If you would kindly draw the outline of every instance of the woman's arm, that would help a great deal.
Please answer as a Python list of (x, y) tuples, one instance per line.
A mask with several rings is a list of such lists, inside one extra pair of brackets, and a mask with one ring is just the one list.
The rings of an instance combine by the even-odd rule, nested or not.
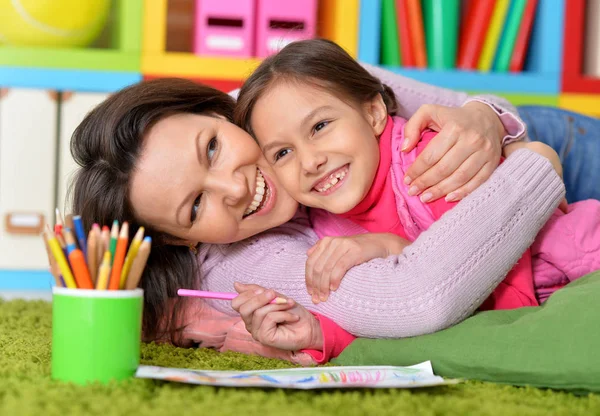
[[(434, 332), (455, 324), (472, 314), (494, 289), (526, 249), (564, 196), (564, 186), (548, 160), (525, 149), (514, 153), (497, 169), (489, 180), (434, 224), (399, 256), (376, 260), (355, 267), (348, 272), (339, 289), (324, 303), (314, 305), (305, 288), (304, 268), (307, 257), (306, 252), (316, 241), (316, 235), (304, 224), (298, 223), (276, 229), (239, 243), (221, 247), (209, 254), (211, 267), (203, 267), (203, 288), (215, 291), (233, 291), (233, 281), (257, 284), (287, 295), (306, 307), (331, 319), (353, 335), (367, 337), (406, 337)], [(229, 313), (233, 312), (229, 304), (213, 302), (213, 306)]]

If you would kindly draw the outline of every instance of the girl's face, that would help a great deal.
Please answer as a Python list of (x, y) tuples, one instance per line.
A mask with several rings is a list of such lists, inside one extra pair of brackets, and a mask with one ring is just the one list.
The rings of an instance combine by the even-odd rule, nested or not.
[(314, 86), (292, 82), (277, 82), (256, 102), (251, 119), (252, 128), (264, 154), (283, 186), (294, 199), (307, 206), (319, 208), (338, 214), (351, 210), (365, 197), (373, 182), (379, 162), (379, 151), (377, 138), (383, 131), (387, 118), (387, 110), (380, 95), (360, 106), (348, 103)]
[(154, 125), (145, 137), (141, 155), (132, 178), (130, 197), (134, 210), (141, 220), (160, 230), (188, 243), (225, 243), (236, 242), (282, 224), (291, 219), (297, 208), (297, 203), (285, 192), (253, 139), (244, 131), (233, 124), (217, 116), (186, 114), (177, 114), (163, 119)]

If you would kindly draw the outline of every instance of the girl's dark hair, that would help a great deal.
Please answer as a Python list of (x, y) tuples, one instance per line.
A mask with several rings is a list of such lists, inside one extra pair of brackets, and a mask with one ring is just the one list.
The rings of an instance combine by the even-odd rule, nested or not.
[(144, 137), (155, 123), (171, 115), (185, 113), (220, 115), (231, 121), (235, 102), (231, 97), (220, 91), (183, 79), (166, 78), (143, 82), (126, 88), (112, 95), (88, 114), (74, 132), (71, 141), (71, 154), (79, 167), (71, 187), (72, 212), (81, 215), (85, 228), (90, 229), (93, 223), (109, 226), (113, 220), (130, 222), (130, 239), (140, 226), (144, 226), (147, 234), (152, 237), (151, 253), (140, 283), (144, 291), (143, 333), (146, 340), (168, 339), (176, 345), (180, 344), (180, 313), (183, 305), (176, 295), (176, 289), (183, 287), (194, 287), (197, 283), (197, 262), (189, 247), (169, 244), (173, 239), (144, 223), (137, 217), (130, 200), (131, 177), (142, 149)]
[(254, 105), (274, 83), (281, 80), (307, 82), (332, 92), (343, 99), (359, 104), (370, 100), (380, 93), (390, 115), (395, 115), (399, 109), (393, 90), (372, 75), (338, 45), (328, 40), (320, 39), (313, 39), (290, 43), (277, 54), (265, 59), (243, 85), (240, 91), (234, 117), (235, 122), (251, 134), (254, 135), (250, 122)]

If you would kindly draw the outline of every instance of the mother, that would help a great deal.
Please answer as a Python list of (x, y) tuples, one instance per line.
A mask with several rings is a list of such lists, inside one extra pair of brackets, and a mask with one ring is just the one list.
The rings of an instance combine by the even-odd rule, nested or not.
[[(526, 151), (508, 159), (481, 187), (415, 241), (403, 255), (358, 266), (349, 271), (337, 292), (325, 303), (313, 306), (304, 286), (306, 251), (318, 241), (302, 210), (295, 215), (298, 205), (281, 189), (259, 149), (249, 135), (231, 123), (234, 101), (223, 93), (182, 80), (159, 80), (132, 86), (111, 96), (86, 117), (73, 135), (71, 152), (81, 168), (73, 186), (73, 211), (81, 213), (87, 228), (94, 222), (108, 223), (115, 219), (145, 226), (153, 240), (152, 254), (141, 282), (145, 292), (144, 332), (149, 339), (159, 336), (166, 318), (168, 332), (175, 336), (181, 320), (166, 317), (168, 301), (180, 287), (201, 287), (209, 290), (232, 291), (234, 280), (259, 284), (282, 292), (311, 309), (324, 314), (355, 335), (404, 337), (431, 332), (450, 326), (470, 315), (502, 280), (558, 204), (563, 187), (548, 162)], [(497, 165), (503, 136), (522, 137), (524, 131), (513, 107), (494, 97), (474, 97), (418, 83), (371, 67), (370, 71), (391, 87), (398, 98), (404, 117), (410, 117), (423, 104), (428, 104), (413, 117), (414, 138), (424, 124), (441, 129), (440, 138), (426, 150), (412, 175), (422, 190), (437, 182), (437, 196), (461, 188), (461, 193), (488, 177), (492, 169), (479, 169), (489, 163)], [(445, 166), (451, 179), (440, 182), (436, 169)], [(234, 313), (229, 304), (222, 302), (212, 305), (225, 313)], [(261, 177), (266, 181), (266, 199), (258, 192), (264, 188)], [(441, 157), (453, 147), (453, 157)], [(192, 255), (199, 243), (212, 243), (200, 245), (198, 256)], [(436, 165), (422, 175), (428, 165)]]

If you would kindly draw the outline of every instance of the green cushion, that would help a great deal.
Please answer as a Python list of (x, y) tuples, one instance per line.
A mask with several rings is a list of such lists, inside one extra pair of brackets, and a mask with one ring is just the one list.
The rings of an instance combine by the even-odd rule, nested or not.
[(588, 391), (600, 392), (600, 270), (571, 283), (551, 296), (543, 306), (523, 308), (514, 310), (481, 312), (455, 326), (433, 334), (403, 339), (356, 339), (334, 362), (339, 365), (409, 365), (431, 359), (435, 373), (444, 377), (474, 379), (517, 385), (527, 385), (583, 392)]

